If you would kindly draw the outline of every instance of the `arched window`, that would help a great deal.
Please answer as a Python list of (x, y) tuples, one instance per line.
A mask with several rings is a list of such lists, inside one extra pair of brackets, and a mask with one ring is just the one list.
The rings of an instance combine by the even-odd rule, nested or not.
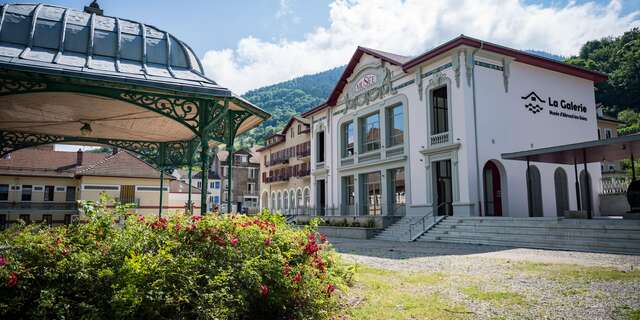
[(261, 200), (261, 209), (263, 209), (268, 208), (269, 204), (269, 196), (268, 192), (264, 192), (262, 195)]
[(283, 194), (283, 208), (285, 211), (288, 210), (288, 201), (289, 197), (288, 196), (288, 192), (285, 190)]
[(541, 178), (540, 173), (538, 169), (535, 165), (529, 165), (526, 178), (527, 182), (527, 193), (529, 208), (529, 217), (542, 217), (543, 215), (542, 197), (541, 188)]
[(277, 210), (281, 210), (282, 206), (282, 196), (281, 192), (278, 192), (277, 195), (277, 204), (276, 208)]
[(502, 216), (502, 194), (501, 175), (498, 166), (492, 161), (488, 161), (485, 165), (483, 171), (484, 195), (484, 201), (485, 205), (484, 208), (486, 216)]
[(304, 207), (307, 208), (309, 207), (310, 199), (309, 189), (307, 188), (305, 188), (304, 191)]
[(302, 190), (300, 189), (298, 189), (296, 193), (296, 197), (297, 207), (301, 207), (303, 206), (302, 197)]
[(564, 216), (565, 211), (569, 210), (569, 205), (568, 182), (567, 175), (564, 169), (558, 166), (554, 173), (554, 179), (556, 202), (556, 208), (558, 217)]
[(294, 192), (295, 191), (291, 190), (289, 192), (289, 199), (290, 203), (289, 207), (291, 212), (292, 212), (296, 209), (296, 205)]
[(276, 194), (274, 193), (272, 193), (271, 198), (271, 206), (270, 208), (272, 212), (276, 210)]

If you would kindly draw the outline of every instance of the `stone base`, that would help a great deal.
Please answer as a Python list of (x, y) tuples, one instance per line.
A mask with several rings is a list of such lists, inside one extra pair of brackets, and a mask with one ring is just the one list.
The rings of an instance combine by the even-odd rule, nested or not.
[(371, 228), (349, 227), (318, 226), (318, 232), (322, 233), (329, 237), (347, 238), (354, 239), (369, 239), (373, 237), (380, 229)]
[(575, 210), (567, 210), (566, 212), (565, 210), (564, 218), (569, 219), (586, 219), (588, 218), (588, 214), (587, 211), (582, 211), (584, 210), (579, 211)]
[(626, 213), (623, 215), (623, 219), (638, 220), (640, 220), (640, 213), (634, 212), (636, 213)]

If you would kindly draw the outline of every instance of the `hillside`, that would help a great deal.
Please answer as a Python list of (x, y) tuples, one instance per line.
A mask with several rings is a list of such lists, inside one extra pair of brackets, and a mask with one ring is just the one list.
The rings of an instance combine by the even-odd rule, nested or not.
[(249, 91), (243, 97), (264, 109), (272, 115), (270, 119), (255, 129), (240, 137), (239, 144), (246, 146), (247, 145), (260, 144), (265, 137), (272, 132), (281, 130), (292, 115), (298, 114), (307, 110), (324, 102), (326, 98), (334, 87), (344, 68), (343, 66), (315, 74), (307, 75), (287, 81)]

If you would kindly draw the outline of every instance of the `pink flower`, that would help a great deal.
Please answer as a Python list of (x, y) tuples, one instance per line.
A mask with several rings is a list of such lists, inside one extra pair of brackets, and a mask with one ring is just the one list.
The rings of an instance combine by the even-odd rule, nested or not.
[(332, 284), (328, 284), (326, 287), (326, 289), (327, 295), (331, 295), (335, 290), (335, 286)]
[(6, 258), (5, 260), (4, 256), (0, 256), (0, 266), (2, 266), (6, 265)]
[(202, 218), (202, 216), (198, 216), (194, 215), (195, 216), (191, 216), (191, 221), (194, 222), (199, 222)]
[(269, 289), (267, 285), (266, 284), (262, 284), (260, 288), (260, 292), (262, 296), (266, 298), (267, 297), (269, 293)]
[(320, 235), (320, 239), (322, 243), (327, 243), (328, 241), (328, 240), (326, 236), (326, 235), (321, 233)]
[(286, 276), (290, 273), (291, 269), (291, 268), (288, 263), (285, 263), (285, 264), (283, 268), (283, 275)]
[(174, 225), (176, 226), (174, 227), (176, 232), (180, 231), (181, 229), (181, 224), (177, 223), (179, 224)]
[(302, 275), (298, 272), (293, 278), (293, 282), (295, 283), (299, 283), (302, 279)]
[(270, 246), (272, 242), (273, 241), (269, 238), (268, 238), (264, 240), (264, 245), (266, 246)]
[(233, 245), (234, 246), (238, 244), (239, 241), (238, 238), (232, 238), (230, 242), (232, 246)]
[(143, 222), (145, 221), (145, 217), (143, 215), (139, 215), (138, 214), (137, 219), (139, 222)]
[(14, 287), (16, 286), (18, 281), (18, 277), (16, 273), (12, 271), (7, 281), (7, 287)]

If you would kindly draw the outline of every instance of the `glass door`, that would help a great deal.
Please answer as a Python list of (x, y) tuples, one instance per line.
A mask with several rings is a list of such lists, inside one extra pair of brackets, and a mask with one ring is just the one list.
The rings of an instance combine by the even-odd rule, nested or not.
[(452, 204), (453, 202), (451, 164), (451, 160), (441, 160), (433, 163), (433, 167), (435, 168), (436, 202), (437, 215), (453, 215), (453, 209)]

